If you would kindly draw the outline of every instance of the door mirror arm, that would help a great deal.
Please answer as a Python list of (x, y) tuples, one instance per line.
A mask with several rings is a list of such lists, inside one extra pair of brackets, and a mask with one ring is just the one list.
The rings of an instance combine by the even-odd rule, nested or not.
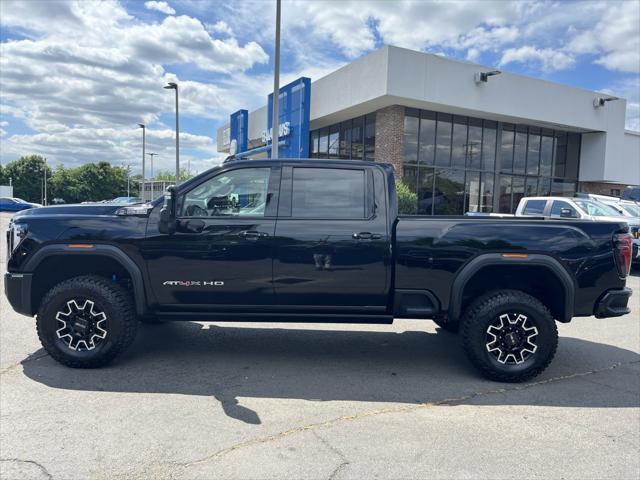
[(160, 211), (160, 218), (158, 222), (158, 229), (160, 233), (169, 234), (175, 233), (176, 229), (176, 206), (177, 194), (176, 187), (172, 185), (168, 187), (164, 197), (164, 203)]

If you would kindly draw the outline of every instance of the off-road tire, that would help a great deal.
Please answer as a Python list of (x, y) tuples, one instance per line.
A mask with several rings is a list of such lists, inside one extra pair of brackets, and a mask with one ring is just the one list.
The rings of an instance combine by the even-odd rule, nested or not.
[(446, 331), (452, 333), (458, 333), (460, 329), (460, 326), (459, 322), (455, 322), (438, 320), (434, 319), (433, 321), (435, 322), (437, 326)]
[[(138, 323), (131, 296), (119, 285), (106, 278), (95, 275), (85, 275), (66, 280), (53, 287), (45, 296), (40, 305), (36, 321), (38, 336), (43, 347), (57, 362), (75, 368), (96, 368), (106, 365), (127, 348), (134, 341)], [(107, 316), (106, 335), (92, 350), (76, 351), (61, 342), (56, 333), (59, 323), (56, 319), (56, 314), (72, 299), (82, 299), (91, 300), (101, 312)]]
[[(536, 376), (546, 369), (554, 357), (558, 342), (558, 334), (556, 324), (548, 308), (537, 299), (519, 290), (500, 290), (488, 293), (478, 298), (466, 309), (461, 322), (464, 349), (471, 363), (486, 377), (494, 381), (515, 383), (529, 380)], [(536, 351), (532, 354), (521, 364), (502, 364), (488, 351), (487, 338), (487, 329), (501, 315), (510, 312), (521, 312), (527, 316), (532, 325), (536, 327), (538, 334), (535, 340), (537, 347)]]

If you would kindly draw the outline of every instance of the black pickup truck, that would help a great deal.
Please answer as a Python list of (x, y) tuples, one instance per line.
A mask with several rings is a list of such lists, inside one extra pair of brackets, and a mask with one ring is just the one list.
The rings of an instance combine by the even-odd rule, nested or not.
[(132, 343), (138, 322), (157, 322), (166, 320), (391, 323), (394, 318), (433, 319), (443, 330), (460, 331), (469, 360), (485, 375), (493, 380), (515, 382), (530, 379), (546, 368), (554, 356), (558, 340), (556, 324), (580, 316), (612, 317), (627, 314), (630, 289), (624, 287), (630, 266), (632, 240), (626, 223), (524, 218), (424, 217), (398, 215), (393, 169), (389, 165), (365, 162), (318, 160), (247, 160), (227, 162), (168, 190), (166, 196), (148, 204), (117, 207), (109, 204), (57, 206), (27, 210), (13, 217), (7, 236), (9, 258), (4, 290), (15, 311), (36, 318), (38, 334), (45, 349), (55, 360), (72, 367), (98, 367), (110, 361)]

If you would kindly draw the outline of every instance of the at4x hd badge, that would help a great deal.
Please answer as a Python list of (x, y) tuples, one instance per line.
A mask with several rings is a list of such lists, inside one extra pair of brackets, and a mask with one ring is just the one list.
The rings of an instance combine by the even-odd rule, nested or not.
[(225, 282), (221, 281), (191, 281), (175, 280), (173, 281), (167, 281), (163, 282), (163, 286), (180, 286), (184, 287), (201, 286), (223, 286)]

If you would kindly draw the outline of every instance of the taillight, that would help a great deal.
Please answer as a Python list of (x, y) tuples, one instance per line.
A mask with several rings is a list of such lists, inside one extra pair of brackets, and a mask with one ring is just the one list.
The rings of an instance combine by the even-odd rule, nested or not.
[(614, 253), (619, 275), (625, 277), (629, 274), (631, 265), (633, 237), (627, 233), (622, 234), (614, 234)]

